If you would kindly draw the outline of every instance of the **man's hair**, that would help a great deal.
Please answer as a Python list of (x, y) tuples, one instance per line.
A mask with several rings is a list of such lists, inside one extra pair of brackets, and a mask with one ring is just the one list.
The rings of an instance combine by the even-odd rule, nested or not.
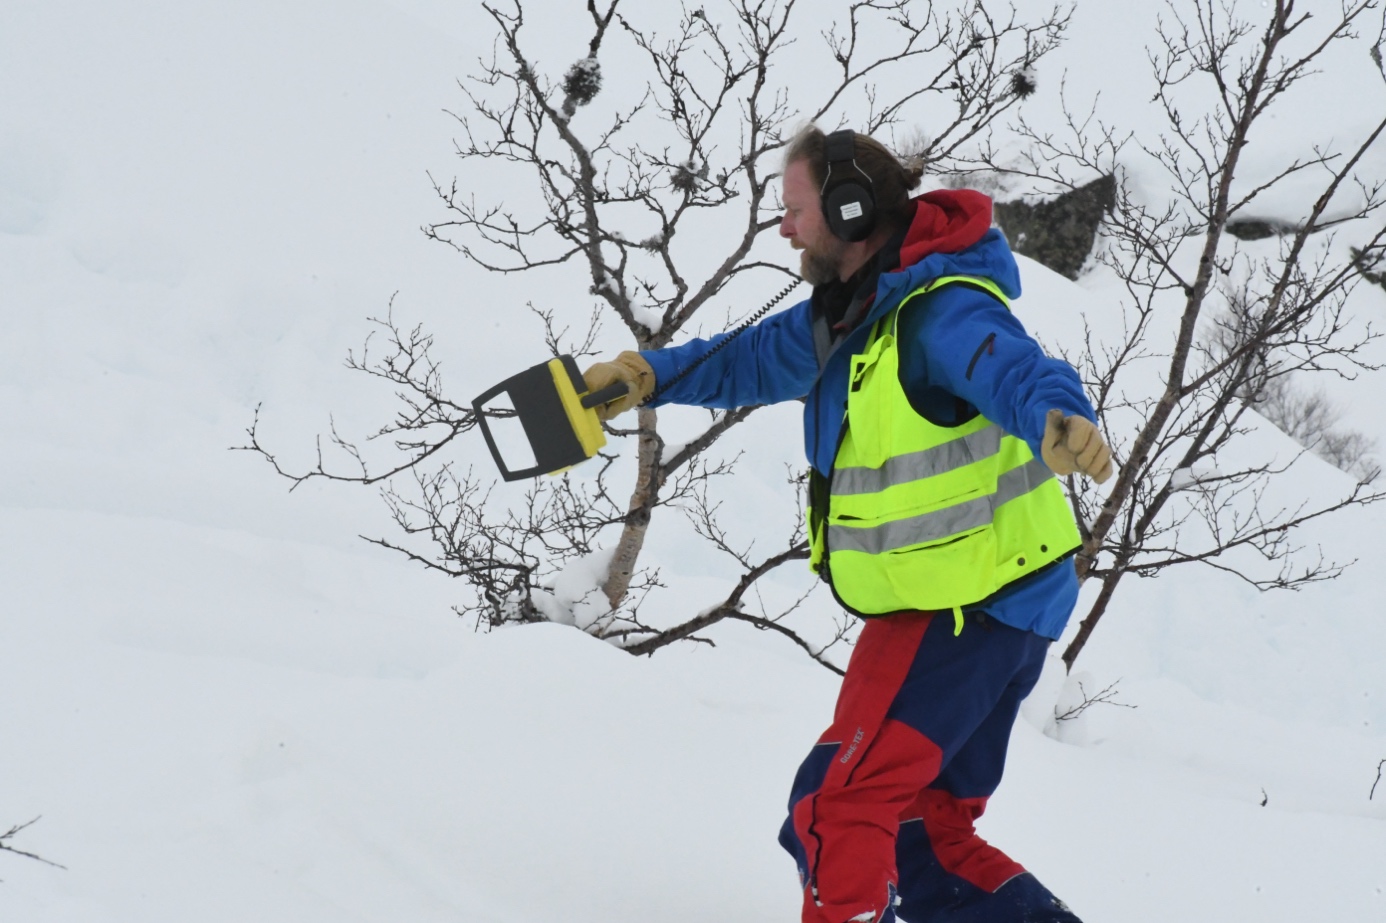
[[(923, 169), (919, 163), (904, 163), (889, 149), (868, 135), (855, 133), (854, 158), (856, 164), (869, 178), (879, 217), (877, 226), (897, 228), (909, 223), (915, 211), (910, 203), (910, 191), (920, 186)], [(798, 133), (787, 146), (784, 158), (784, 166), (799, 161), (806, 161), (815, 186), (821, 189), (827, 175), (826, 134), (814, 125), (809, 125)]]

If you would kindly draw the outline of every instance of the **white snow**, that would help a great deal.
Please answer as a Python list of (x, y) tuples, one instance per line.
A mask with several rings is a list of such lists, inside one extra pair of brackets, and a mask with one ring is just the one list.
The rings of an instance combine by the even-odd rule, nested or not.
[[(718, 646), (686, 645), (637, 659), (561, 623), (478, 633), (450, 610), (463, 588), (358, 539), (396, 534), (371, 492), (310, 482), (293, 493), (253, 454), (233, 452), (262, 402), (261, 437), (294, 469), (315, 463), (315, 432), (366, 432), (393, 412), (391, 393), (340, 368), (393, 298), (396, 317), (434, 331), (448, 389), (464, 399), (542, 357), (527, 301), (587, 314), (583, 283), (483, 275), (417, 231), (441, 212), (425, 173), (464, 169), (466, 183), (492, 183), (488, 170), (451, 161), (458, 78), (489, 47), (484, 13), (440, 0), (254, 0), (222, 5), (61, 0), (0, 6), (0, 677), (0, 831), (42, 816), (10, 842), (66, 870), (0, 851), (0, 919), (22, 923), (429, 923), (792, 920), (798, 911), (797, 875), (774, 841), (795, 767), (831, 716), (837, 680), (781, 638), (726, 624), (709, 633)], [(1091, 922), (1386, 920), (1386, 785), (1375, 784), (1386, 749), (1385, 524), (1369, 509), (1311, 526), (1300, 543), (1360, 564), (1335, 581), (1272, 597), (1208, 568), (1124, 584), (1071, 678), (1052, 662), (1014, 734), (1007, 777), (981, 827)], [(784, 466), (799, 464), (798, 405), (767, 409), (727, 437), (727, 454), (746, 449), (725, 509), (735, 538), (775, 543), (796, 517)], [(1157, 9), (1083, 2), (1063, 58), (1070, 88), (1102, 82), (1105, 104), (1140, 112), (1149, 94), (1139, 85), (1139, 36)], [(1078, 287), (1027, 261), (1019, 315), (1052, 346), (1073, 343), (1078, 317), (1112, 323), (1113, 284), (1096, 273)], [(686, 619), (726, 595), (728, 567), (672, 526), (651, 532), (647, 553), (670, 586), (654, 615)], [(1281, 117), (1288, 145), (1307, 124), (1341, 116), (1344, 136), (1377, 110), (1381, 87), (1360, 85), (1353, 111), (1305, 96)], [(596, 553), (552, 580), (554, 615), (581, 624), (607, 558)], [(1353, 425), (1386, 437), (1379, 374), (1337, 389)], [(548, 62), (583, 55), (589, 31), (556, 15), (540, 28)], [(1339, 489), (1349, 477), (1307, 454), (1292, 469), (1300, 492)], [(1102, 703), (1055, 725), (1053, 706), (1115, 685), (1124, 708)], [(797, 598), (807, 578), (785, 573), (764, 582), (766, 605)], [(473, 438), (451, 460), (489, 472), (485, 446)], [(667, 410), (673, 433), (707, 425), (704, 412)], [(1303, 212), (1289, 189), (1263, 213), (1291, 221)], [(1059, 81), (1046, 61), (1033, 105), (1054, 100)], [(1386, 308), (1386, 293), (1364, 287), (1354, 296), (1363, 313)], [(1294, 453), (1284, 436), (1268, 431), (1258, 446)]]
[(1195, 486), (1202, 482), (1219, 478), (1222, 474), (1215, 464), (1201, 463), (1187, 467), (1176, 469), (1173, 473), (1170, 482), (1171, 488), (1175, 490), (1184, 490)]
[(535, 603), (547, 618), (560, 624), (571, 625), (586, 631), (609, 614), (609, 605), (599, 589), (606, 579), (615, 548), (600, 551), (570, 561), (546, 583), (547, 593), (535, 596)]
[(657, 334), (662, 328), (664, 318), (662, 312), (652, 307), (633, 300), (631, 304), (632, 315), (637, 322), (642, 325), (653, 334)]

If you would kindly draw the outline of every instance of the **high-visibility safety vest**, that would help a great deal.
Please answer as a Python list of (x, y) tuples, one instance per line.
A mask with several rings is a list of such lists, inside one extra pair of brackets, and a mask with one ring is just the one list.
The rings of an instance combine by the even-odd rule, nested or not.
[(980, 414), (957, 426), (940, 426), (925, 419), (911, 406), (899, 378), (897, 328), (900, 311), (909, 301), (953, 282), (983, 288), (1009, 307), (1008, 300), (990, 279), (949, 275), (912, 292), (894, 310), (878, 320), (862, 353), (851, 356), (846, 418), (824, 505), (822, 496), (810, 503), (810, 567), (828, 581), (841, 604), (865, 617), (913, 611), (952, 610), (960, 632), (963, 607), (981, 603), (1011, 583), (1067, 557), (1082, 545), (1074, 517), (1059, 481), (1023, 442)]

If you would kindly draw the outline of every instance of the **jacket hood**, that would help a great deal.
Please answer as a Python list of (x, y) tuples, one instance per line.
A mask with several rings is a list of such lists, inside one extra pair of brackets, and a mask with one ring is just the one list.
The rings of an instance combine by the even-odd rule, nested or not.
[(896, 267), (880, 274), (873, 306), (866, 319), (874, 320), (886, 312), (908, 292), (943, 276), (958, 275), (982, 277), (993, 281), (1008, 298), (1015, 299), (1021, 295), (1019, 270), (1009, 246), (1000, 230), (991, 227), (992, 203), (989, 197), (973, 190), (937, 190), (916, 197), (914, 217), (900, 242), (898, 260), (891, 254), (884, 264)]
[(990, 228), (992, 221), (992, 201), (987, 195), (973, 190), (958, 190), (944, 189), (926, 193), (914, 198), (915, 212), (900, 249), (900, 269), (919, 262), (932, 253), (958, 253), (979, 242)]

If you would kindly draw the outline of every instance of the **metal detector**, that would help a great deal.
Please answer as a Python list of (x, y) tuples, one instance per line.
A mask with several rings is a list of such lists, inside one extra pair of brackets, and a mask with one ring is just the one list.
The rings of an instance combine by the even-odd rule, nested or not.
[[(504, 480), (511, 481), (562, 471), (594, 456), (606, 443), (606, 436), (594, 408), (622, 397), (629, 390), (625, 382), (617, 382), (591, 394), (572, 356), (564, 355), (537, 365), (510, 377), (477, 397), (473, 402), (472, 408), (488, 447)], [(508, 466), (505, 453), (488, 419), (518, 418), (533, 459), (532, 467), (514, 468)], [(508, 396), (510, 407), (487, 407), (503, 395)], [(510, 447), (510, 462), (516, 461), (513, 443)]]

